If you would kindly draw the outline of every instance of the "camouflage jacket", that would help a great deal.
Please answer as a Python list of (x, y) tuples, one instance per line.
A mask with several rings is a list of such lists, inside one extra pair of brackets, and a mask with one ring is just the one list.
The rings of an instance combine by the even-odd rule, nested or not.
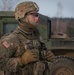
[[(0, 40), (0, 70), (3, 70), (5, 73), (5, 75), (33, 75), (31, 70), (34, 70), (32, 68), (33, 64), (31, 63), (30, 65), (20, 66), (16, 60), (17, 57), (22, 55), (25, 51), (26, 50), (29, 48), (29, 49), (33, 49), (41, 47), (40, 46), (40, 41), (39, 37), (40, 37), (38, 30), (34, 31), (35, 32), (31, 34), (27, 34), (23, 32), (19, 29), (17, 28), (15, 31), (9, 34), (5, 34)], [(30, 73), (29, 71), (30, 69)]]

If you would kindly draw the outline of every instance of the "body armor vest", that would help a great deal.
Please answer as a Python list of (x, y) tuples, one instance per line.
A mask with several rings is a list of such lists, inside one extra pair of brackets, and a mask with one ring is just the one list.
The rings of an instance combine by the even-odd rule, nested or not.
[[(20, 41), (21, 48), (23, 46), (23, 48), (25, 52), (26, 50), (34, 50), (40, 56), (40, 60), (46, 59), (44, 58), (45, 50), (42, 49), (46, 49), (46, 48), (45, 46), (44, 43), (43, 43), (40, 41), (39, 36), (36, 35), (36, 37), (34, 36), (34, 34), (28, 34), (28, 35), (25, 35), (22, 33), (22, 35), (20, 34), (17, 35), (18, 39)], [(43, 75), (43, 72), (44, 72), (46, 67), (45, 67), (45, 63), (43, 61), (40, 61), (35, 63), (33, 63), (26, 65), (22, 70), (20, 70), (21, 71), (20, 74), (22, 74), (21, 72), (23, 71), (23, 74), (25, 74), (25, 75)], [(36, 33), (36, 34), (38, 34)], [(25, 36), (25, 37), (24, 37)], [(41, 50), (42, 50), (42, 51)], [(23, 52), (23, 51), (22, 52)], [(45, 75), (45, 74), (44, 75)]]

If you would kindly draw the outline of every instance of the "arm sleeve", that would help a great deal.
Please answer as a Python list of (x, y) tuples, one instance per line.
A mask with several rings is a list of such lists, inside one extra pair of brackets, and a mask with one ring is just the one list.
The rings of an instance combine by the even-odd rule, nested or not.
[(0, 41), (0, 70), (8, 71), (15, 72), (16, 72), (19, 66), (19, 65), (16, 59), (13, 55), (15, 54), (16, 48), (10, 39), (6, 40)]

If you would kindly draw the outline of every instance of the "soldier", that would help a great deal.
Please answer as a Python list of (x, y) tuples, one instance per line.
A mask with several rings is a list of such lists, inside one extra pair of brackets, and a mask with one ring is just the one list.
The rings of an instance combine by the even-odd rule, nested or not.
[[(37, 72), (39, 69), (43, 70), (41, 69), (45, 69), (44, 61), (48, 61), (49, 62), (53, 60), (54, 58), (54, 57), (53, 53), (45, 49), (47, 48), (45, 47), (43, 42), (40, 41), (40, 36), (39, 32), (37, 28), (38, 18), (39, 17), (38, 13), (39, 9), (38, 5), (34, 2), (30, 1), (25, 1), (27, 2), (23, 2), (17, 5), (15, 9), (15, 16), (16, 20), (20, 23), (19, 24), (15, 31), (14, 31), (9, 34), (4, 35), (1, 39), (0, 42), (0, 70), (3, 70), (5, 75), (37, 75), (37, 73), (39, 72)], [(41, 57), (45, 60), (43, 61), (40, 60)], [(45, 70), (41, 71), (42, 73)], [(42, 52), (40, 51), (41, 49), (42, 51)], [(41, 73), (43, 75), (45, 74)], [(41, 56), (44, 55), (43, 57)], [(40, 54), (41, 53), (43, 54)], [(40, 73), (38, 74), (39, 75)]]

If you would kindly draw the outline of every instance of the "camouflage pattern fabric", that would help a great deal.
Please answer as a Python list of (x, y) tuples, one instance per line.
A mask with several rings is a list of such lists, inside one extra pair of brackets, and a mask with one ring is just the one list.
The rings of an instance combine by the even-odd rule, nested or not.
[[(30, 67), (31, 65), (28, 66), (28, 65), (24, 67), (22, 67), (22, 69), (21, 68), (17, 61), (16, 62), (16, 57), (20, 56), (24, 53), (26, 49), (31, 48), (29, 49), (34, 49), (40, 47), (39, 41), (38, 37), (39, 39), (39, 34), (36, 30), (32, 35), (30, 34), (31, 35), (27, 34), (26, 34), (19, 29), (17, 28), (15, 31), (9, 34), (4, 35), (1, 39), (0, 42), (0, 69), (5, 71), (6, 75), (9, 75), (7, 74), (12, 75), (12, 74), (15, 75), (21, 75), (18, 71), (20, 70), (18, 69), (21, 69), (22, 75), (23, 75), (24, 75), (23, 73), (25, 72), (22, 72), (23, 70), (24, 71), (28, 73), (30, 74), (25, 74), (27, 75), (32, 75), (33, 73), (32, 72), (30, 73), (28, 72), (24, 70), (29, 70), (27, 71), (32, 70), (32, 67)], [(20, 42), (18, 37), (20, 36), (21, 36), (20, 39), (21, 40)], [(33, 45), (30, 46), (30, 45), (31, 41)], [(19, 33), (19, 36), (18, 35)], [(32, 65), (33, 67), (33, 64)], [(28, 69), (25, 69), (26, 68)]]
[(30, 64), (20, 66), (16, 59), (17, 57), (22, 55), (25, 51), (29, 49), (29, 50), (33, 50), (31, 49), (35, 50), (39, 51), (38, 50), (41, 46), (40, 41), (39, 43), (40, 39), (39, 38), (39, 34), (38, 30), (35, 31), (31, 34), (27, 34), (22, 31), (21, 30), (17, 28), (15, 31), (9, 34), (4, 35), (1, 39), (0, 42), (0, 70), (3, 70), (5, 74), (6, 75), (32, 75), (36, 74), (37, 75), (38, 73), (34, 71), (37, 71), (35, 70), (39, 71), (39, 74), (42, 75), (43, 75), (43, 72), (45, 68), (45, 64), (41, 62), (37, 62), (42, 65), (42, 66), (41, 70), (35, 69), (37, 66), (38, 68), (41, 67), (37, 64), (35, 67), (35, 63), (28, 63)]
[(23, 2), (17, 5), (15, 9), (15, 16), (16, 20), (24, 18), (24, 17), (26, 14), (27, 13), (33, 11), (38, 11), (39, 9), (38, 5), (34, 2), (30, 1), (25, 1), (27, 2)]

